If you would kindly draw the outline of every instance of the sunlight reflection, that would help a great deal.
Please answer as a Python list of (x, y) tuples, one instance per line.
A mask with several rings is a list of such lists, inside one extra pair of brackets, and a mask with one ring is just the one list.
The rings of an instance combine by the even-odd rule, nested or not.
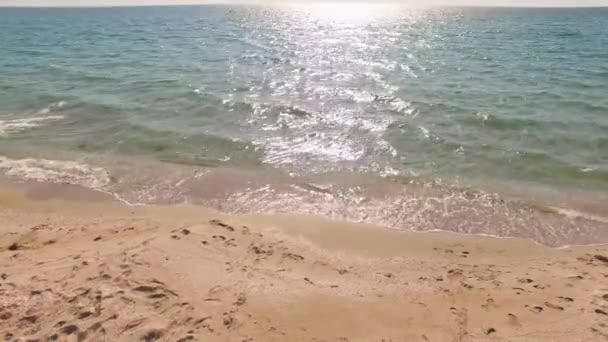
[(288, 7), (305, 12), (310, 15), (310, 17), (324, 21), (339, 23), (364, 24), (374, 21), (388, 15), (398, 5), (385, 3), (381, 4), (354, 2), (328, 2), (326, 3), (290, 4)]

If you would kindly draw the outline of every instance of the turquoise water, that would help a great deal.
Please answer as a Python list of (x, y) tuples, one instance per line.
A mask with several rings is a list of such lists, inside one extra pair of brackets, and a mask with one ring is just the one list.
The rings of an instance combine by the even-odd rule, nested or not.
[[(599, 215), (605, 214), (602, 202), (608, 194), (608, 9), (502, 9), (460, 8), (412, 9), (375, 5), (333, 5), (268, 7), (220, 6), (84, 9), (0, 9), (0, 156), (0, 171), (17, 179), (74, 183), (114, 193), (131, 203), (164, 202), (200, 202), (231, 211), (304, 211), (422, 230), (441, 229), (508, 236), (525, 236), (550, 244), (608, 241), (605, 221), (588, 223), (594, 233), (564, 231), (581, 225), (570, 218), (554, 219), (565, 227), (555, 234), (539, 223), (538, 232), (520, 232), (526, 227), (488, 228), (472, 222), (461, 212), (443, 215), (443, 221), (423, 227), (434, 214), (456, 193), (462, 195), (455, 207), (494, 208), (481, 216), (512, 222), (515, 208), (497, 209), (496, 200), (510, 195)], [(439, 197), (442, 204), (422, 216), (421, 209), (402, 205), (408, 201), (429, 203)], [(524, 214), (527, 219), (548, 222), (547, 213)], [(440, 193), (427, 194), (428, 183)], [(548, 242), (541, 234), (560, 236)], [(333, 202), (330, 210), (316, 202)]]

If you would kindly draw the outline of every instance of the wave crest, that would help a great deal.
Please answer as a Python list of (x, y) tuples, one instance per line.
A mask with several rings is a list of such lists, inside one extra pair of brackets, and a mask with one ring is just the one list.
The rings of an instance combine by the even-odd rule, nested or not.
[(24, 180), (54, 183), (64, 183), (78, 185), (93, 189), (101, 189), (110, 183), (110, 177), (105, 169), (74, 161), (66, 161), (28, 158), (24, 159), (11, 159), (0, 155), (0, 171), (7, 176), (14, 177)]
[(0, 120), (0, 134), (5, 135), (9, 133), (14, 133), (29, 129), (35, 128), (43, 125), (47, 122), (51, 121), (55, 121), (64, 119), (64, 116), (60, 115), (49, 115), (51, 116), (46, 116), (25, 118), (8, 120)]

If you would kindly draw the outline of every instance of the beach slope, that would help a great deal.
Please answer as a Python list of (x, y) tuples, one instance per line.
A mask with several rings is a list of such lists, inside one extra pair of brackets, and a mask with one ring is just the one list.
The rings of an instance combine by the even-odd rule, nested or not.
[(537, 341), (605, 341), (608, 337), (608, 246), (596, 246), (551, 249), (523, 240), (476, 237), (442, 233), (406, 233), (370, 226), (331, 221), (315, 217), (268, 215), (232, 216), (197, 207), (130, 207), (95, 196), (86, 201), (75, 201), (68, 197), (83, 197), (71, 189), (64, 198), (37, 198), (25, 190), (3, 186), (0, 202), (0, 337), (6, 340), (113, 341)]

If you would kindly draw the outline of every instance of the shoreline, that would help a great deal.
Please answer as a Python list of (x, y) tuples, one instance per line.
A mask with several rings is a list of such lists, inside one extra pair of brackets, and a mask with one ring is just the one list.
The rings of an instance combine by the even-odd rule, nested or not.
[(330, 341), (406, 340), (411, 341), (458, 341), (506, 339), (514, 341), (600, 341), (607, 338), (608, 288), (602, 285), (608, 277), (608, 246), (583, 246), (555, 249), (517, 238), (503, 239), (438, 232), (414, 233), (302, 215), (231, 215), (196, 206), (129, 206), (100, 197), (74, 201), (83, 195), (78, 188), (48, 189), (56, 197), (1, 183), (0, 204), (1, 229), (0, 263), (3, 275), (0, 284), (0, 333), (9, 340), (22, 338), (103, 340), (214, 341), (238, 340), (291, 341), (325, 340)]
[[(361, 173), (333, 173), (307, 176), (289, 175), (273, 169), (267, 174), (258, 169), (234, 167), (216, 167), (184, 168), (180, 165), (149, 161), (128, 162), (122, 158), (121, 170), (141, 167), (157, 167), (168, 177), (159, 181), (158, 187), (150, 187), (148, 175), (142, 176), (144, 183), (133, 174), (114, 174), (115, 169), (105, 169), (98, 165), (79, 162), (76, 166), (101, 172), (107, 181), (105, 186), (98, 188), (72, 181), (69, 177), (63, 182), (58, 178), (44, 179), (44, 170), (32, 170), (34, 178), (24, 173), (12, 177), (0, 174), (0, 185), (22, 188), (29, 198), (41, 200), (52, 199), (116, 201), (129, 206), (175, 206), (190, 205), (206, 207), (233, 214), (269, 214), (314, 215), (334, 220), (369, 224), (407, 232), (439, 232), (499, 238), (523, 238), (545, 246), (556, 248), (608, 244), (608, 217), (602, 215), (602, 195), (571, 193), (553, 194), (554, 200), (548, 201), (549, 192), (530, 190), (529, 196), (504, 186), (464, 185), (395, 177), (386, 177)], [(569, 194), (567, 203), (560, 197)], [(56, 162), (46, 159), (43, 164)], [(86, 177), (75, 173), (74, 177)]]

